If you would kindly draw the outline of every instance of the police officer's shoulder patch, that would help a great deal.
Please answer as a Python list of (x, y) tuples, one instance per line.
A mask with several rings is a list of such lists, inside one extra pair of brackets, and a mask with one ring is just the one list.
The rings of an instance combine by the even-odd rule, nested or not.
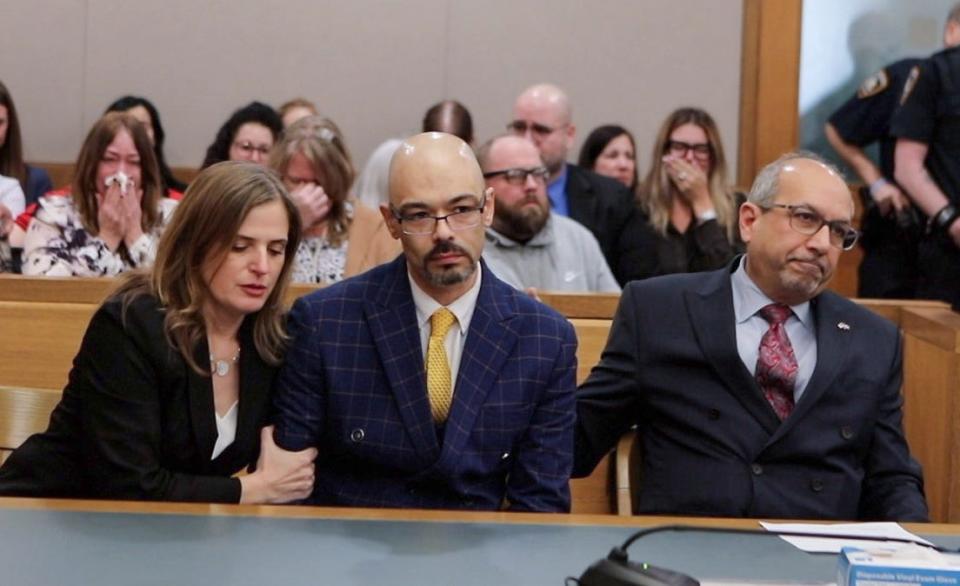
[(864, 80), (859, 87), (857, 93), (857, 98), (862, 99), (869, 98), (882, 92), (889, 86), (889, 78), (885, 69), (881, 69)]
[(920, 71), (918, 66), (913, 66), (904, 85), (903, 92), (900, 99), (900, 105), (904, 105), (915, 87), (920, 75)]

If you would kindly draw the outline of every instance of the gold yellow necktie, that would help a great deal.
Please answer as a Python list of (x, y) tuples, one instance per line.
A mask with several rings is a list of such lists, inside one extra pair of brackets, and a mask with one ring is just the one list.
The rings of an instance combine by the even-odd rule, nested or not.
[(452, 402), (452, 382), (450, 368), (447, 355), (444, 346), (444, 340), (449, 329), (456, 321), (454, 314), (445, 308), (440, 308), (431, 317), (431, 331), (427, 346), (427, 356), (426, 365), (428, 397), (430, 402), (431, 412), (435, 422), (442, 423), (447, 419)]

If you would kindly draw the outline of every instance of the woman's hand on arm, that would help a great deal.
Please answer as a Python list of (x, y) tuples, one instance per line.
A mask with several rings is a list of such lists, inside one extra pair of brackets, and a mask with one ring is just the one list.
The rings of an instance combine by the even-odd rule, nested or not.
[(314, 447), (295, 452), (286, 451), (277, 446), (273, 438), (273, 426), (266, 426), (261, 432), (261, 449), (255, 472), (240, 478), (241, 486), (241, 504), (283, 503), (307, 498), (312, 492), (314, 485), (314, 461), (318, 452)]

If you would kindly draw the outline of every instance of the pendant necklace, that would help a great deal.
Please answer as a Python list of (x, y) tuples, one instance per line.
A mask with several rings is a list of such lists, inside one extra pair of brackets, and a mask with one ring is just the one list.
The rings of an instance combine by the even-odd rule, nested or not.
[(212, 353), (210, 354), (211, 372), (217, 376), (224, 377), (228, 375), (232, 367), (232, 365), (237, 363), (240, 353), (240, 349), (239, 346), (232, 357), (217, 359)]

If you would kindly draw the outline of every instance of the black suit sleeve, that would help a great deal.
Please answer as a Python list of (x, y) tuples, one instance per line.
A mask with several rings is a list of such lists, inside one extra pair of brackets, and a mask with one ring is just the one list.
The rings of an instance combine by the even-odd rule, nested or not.
[(610, 333), (600, 361), (592, 370), (588, 378), (578, 389), (575, 446), (574, 477), (588, 476), (600, 460), (615, 447), (617, 441), (637, 420), (636, 414), (639, 402), (639, 395), (636, 385), (637, 354), (635, 329), (636, 325), (633, 287), (628, 286), (624, 291), (612, 323)]
[(240, 502), (240, 481), (235, 478), (189, 474), (167, 469), (162, 465), (163, 437), (161, 426), (161, 403), (164, 395), (158, 357), (164, 356), (166, 347), (162, 332), (144, 331), (143, 322), (131, 310), (127, 315), (127, 324), (122, 323), (118, 302), (99, 310), (92, 319), (71, 373), (70, 391), (84, 392), (81, 422), (83, 450), (88, 477), (93, 480), (95, 496), (102, 498), (213, 502)]
[(900, 392), (902, 381), (902, 354), (901, 345), (898, 340), (895, 358), (890, 370), (889, 377), (883, 388), (872, 440), (864, 466), (864, 476), (858, 518), (866, 520), (929, 521), (929, 515), (923, 492), (922, 474), (918, 463), (910, 456), (902, 426), (902, 408), (903, 400)]

